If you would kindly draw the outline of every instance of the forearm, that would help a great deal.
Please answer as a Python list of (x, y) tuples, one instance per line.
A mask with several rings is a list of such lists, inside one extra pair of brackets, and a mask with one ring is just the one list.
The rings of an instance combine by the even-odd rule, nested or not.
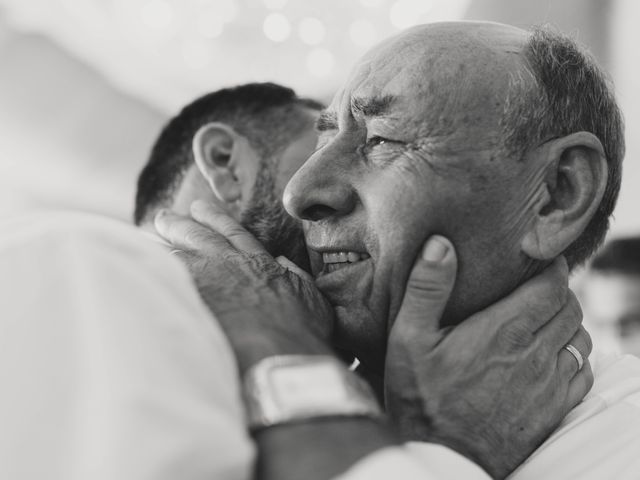
[[(381, 448), (399, 443), (395, 434), (380, 417), (346, 416), (322, 416), (258, 428), (254, 436), (258, 450), (258, 456), (255, 478), (263, 480), (297, 480), (301, 479), (320, 480), (333, 478), (347, 470), (360, 459)], [(301, 355), (310, 358), (325, 358), (336, 355), (328, 345), (304, 328), (299, 329), (292, 325), (288, 330), (280, 332), (271, 331), (269, 337), (257, 336), (250, 338), (237, 332), (230, 332), (235, 349), (241, 376), (246, 377), (248, 371), (263, 360)], [(346, 376), (352, 377), (356, 374), (347, 372), (346, 365), (340, 368)], [(238, 318), (226, 325), (242, 325)]]
[(301, 479), (316, 480), (330, 479), (344, 472), (359, 460), (379, 449), (400, 443), (393, 432), (383, 421), (363, 417), (334, 417), (299, 423), (295, 423), (265, 428), (256, 434), (255, 438), (259, 451), (255, 477), (260, 480), (297, 480)]

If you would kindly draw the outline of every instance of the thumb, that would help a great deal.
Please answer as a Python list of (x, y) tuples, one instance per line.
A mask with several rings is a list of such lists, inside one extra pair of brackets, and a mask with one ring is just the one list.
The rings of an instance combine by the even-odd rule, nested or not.
[(404, 330), (404, 335), (422, 332), (440, 332), (440, 321), (454, 284), (456, 276), (457, 264), (455, 249), (449, 240), (439, 235), (434, 235), (427, 240), (415, 262), (408, 281), (404, 297), (393, 329)]

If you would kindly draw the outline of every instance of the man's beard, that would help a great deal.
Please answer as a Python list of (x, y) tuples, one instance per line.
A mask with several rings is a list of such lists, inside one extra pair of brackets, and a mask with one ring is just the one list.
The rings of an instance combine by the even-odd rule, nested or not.
[(305, 270), (309, 272), (309, 262), (302, 230), (300, 223), (295, 220), (285, 212), (281, 199), (276, 193), (276, 187), (273, 174), (266, 161), (265, 160), (259, 169), (252, 195), (247, 207), (241, 214), (241, 224), (260, 241), (271, 255), (275, 257), (283, 255)]

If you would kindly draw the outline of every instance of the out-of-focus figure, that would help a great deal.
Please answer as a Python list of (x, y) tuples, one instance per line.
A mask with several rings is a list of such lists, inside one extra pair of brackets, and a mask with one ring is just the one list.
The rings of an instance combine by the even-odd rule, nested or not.
[(614, 349), (640, 356), (640, 236), (611, 240), (593, 261), (583, 281), (581, 301), (584, 310), (585, 322), (596, 343), (602, 348)]

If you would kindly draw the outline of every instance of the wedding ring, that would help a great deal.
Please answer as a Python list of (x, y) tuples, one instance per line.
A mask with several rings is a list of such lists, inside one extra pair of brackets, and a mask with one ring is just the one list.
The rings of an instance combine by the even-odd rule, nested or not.
[(582, 368), (584, 363), (584, 360), (582, 355), (577, 348), (570, 344), (566, 344), (563, 348), (573, 355), (576, 361), (578, 366), (578, 370), (579, 372)]

